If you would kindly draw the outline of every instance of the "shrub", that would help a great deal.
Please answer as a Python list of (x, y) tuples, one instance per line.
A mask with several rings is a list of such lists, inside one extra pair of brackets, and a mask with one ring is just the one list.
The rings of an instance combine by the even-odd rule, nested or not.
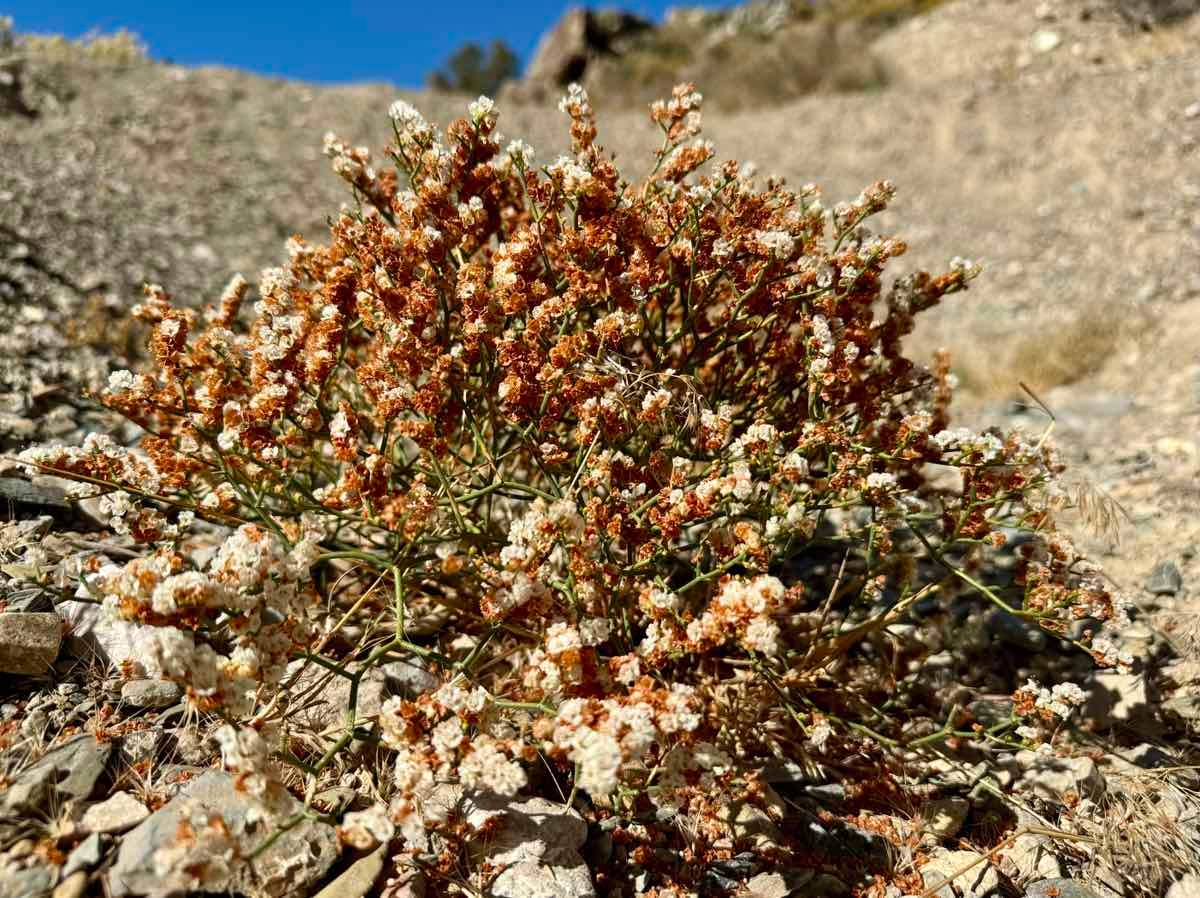
[[(1067, 638), (1073, 621), (1119, 617), (1113, 597), (1052, 523), (1059, 466), (1049, 446), (1012, 434), (948, 429), (948, 362), (929, 371), (904, 357), (901, 344), (918, 314), (967, 287), (977, 268), (961, 259), (937, 277), (920, 272), (883, 288), (883, 269), (906, 245), (866, 229), (894, 192), (884, 181), (827, 210), (812, 185), (793, 192), (732, 162), (717, 163), (700, 130), (700, 96), (686, 84), (651, 110), (663, 139), (648, 176), (630, 183), (599, 148), (587, 94), (574, 86), (560, 106), (570, 117), (572, 152), (540, 167), (523, 141), (500, 145), (492, 102), (482, 97), (441, 136), (407, 103), (394, 103), (390, 168), (330, 134), (325, 148), (358, 202), (333, 220), (328, 247), (291, 239), (285, 265), (262, 272), (251, 317), (240, 314), (251, 287), (239, 276), (202, 316), (151, 286), (134, 315), (152, 326), (151, 366), (115, 373), (102, 400), (146, 429), (137, 451), (93, 435), (82, 447), (29, 450), (24, 460), (104, 490), (113, 526), (152, 546), (144, 557), (95, 571), (88, 585), (116, 613), (154, 628), (148, 662), (185, 686), (196, 708), (220, 717), (225, 760), (270, 813), (281, 760), (303, 772), (308, 799), (347, 759), (350, 745), (378, 744), (392, 771), (378, 780), (391, 810), (342, 820), (345, 839), (362, 847), (399, 831), (412, 851), (439, 835), (445, 874), (465, 831), (434, 797), (443, 784), (571, 801), (666, 883), (693, 888), (701, 860), (728, 855), (731, 805), (778, 812), (759, 770), (783, 759), (816, 766), (884, 795), (894, 753), (972, 739), (985, 750), (1046, 740), (1081, 697), (1073, 685), (1020, 687), (1012, 716), (985, 728), (922, 682), (921, 657), (956, 635), (963, 607), (987, 606)], [(312, 665), (350, 681), (345, 723), (333, 733), (299, 733), (286, 686)], [(377, 731), (357, 713), (356, 692), (373, 669), (393, 659), (418, 663), (439, 679), (438, 689), (385, 702)], [(232, 528), (216, 555), (201, 566), (183, 550), (197, 519)], [(1106, 665), (1119, 661), (1095, 624), (1074, 642)], [(899, 659), (882, 638), (901, 621), (918, 633)], [(1016, 574), (1001, 576), (996, 559), (1010, 541), (1017, 549)], [(933, 465), (956, 472), (958, 487), (937, 487), (925, 476)], [(770, 850), (782, 864), (798, 843), (785, 840)], [(650, 850), (658, 839), (679, 849), (667, 858)]]
[(19, 44), (30, 56), (50, 62), (66, 63), (77, 62), (90, 62), (117, 68), (124, 68), (148, 62), (148, 49), (139, 36), (124, 29), (108, 34), (94, 31), (74, 41), (59, 35), (21, 35)]

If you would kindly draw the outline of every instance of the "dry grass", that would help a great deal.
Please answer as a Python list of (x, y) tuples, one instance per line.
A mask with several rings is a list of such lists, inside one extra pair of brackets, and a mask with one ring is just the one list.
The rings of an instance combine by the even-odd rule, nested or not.
[(1077, 826), (1081, 833), (1099, 841), (1094, 856), (1123, 877), (1127, 894), (1160, 895), (1174, 881), (1187, 874), (1200, 875), (1200, 794), (1181, 783), (1176, 770), (1148, 770), (1134, 775), (1109, 775), (1109, 793), (1102, 803), (1102, 814)]
[[(960, 383), (960, 395), (970, 400), (999, 401), (1026, 397), (1023, 384), (1039, 393), (1085, 380), (1099, 373), (1122, 347), (1128, 346), (1133, 331), (1143, 332), (1150, 324), (1146, 317), (1131, 314), (1128, 310), (1109, 308), (1092, 308), (1065, 320), (1049, 322), (1014, 321), (1007, 335), (976, 335), (967, 351), (951, 346), (952, 367)], [(939, 341), (928, 334), (915, 339), (912, 353), (915, 358), (930, 358)]]

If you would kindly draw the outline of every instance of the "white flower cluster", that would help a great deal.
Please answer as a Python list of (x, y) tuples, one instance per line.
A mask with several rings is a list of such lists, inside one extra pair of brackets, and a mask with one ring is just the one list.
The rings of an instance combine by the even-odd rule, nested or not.
[(757, 422), (750, 425), (743, 434), (733, 440), (730, 446), (730, 453), (734, 458), (768, 456), (773, 455), (778, 444), (779, 433), (776, 427), (767, 422)]
[(585, 191), (592, 181), (592, 173), (575, 159), (568, 156), (559, 156), (546, 170), (550, 176), (562, 182), (563, 190), (569, 195), (575, 196)]
[[(17, 457), (30, 476), (45, 473), (47, 469), (86, 472), (90, 464), (99, 463), (107, 476), (125, 485), (149, 494), (158, 494), (162, 488), (162, 478), (153, 460), (142, 452), (122, 446), (108, 435), (93, 433), (87, 436), (80, 447), (48, 446), (31, 447), (20, 452)], [(90, 484), (75, 482), (69, 490), (70, 495), (78, 498), (97, 494), (98, 489)]]
[(508, 144), (505, 150), (504, 156), (519, 168), (528, 169), (534, 165), (536, 158), (535, 149), (523, 140), (515, 139)]
[(1043, 688), (1035, 679), (1029, 679), (1021, 690), (1034, 697), (1035, 707), (1052, 715), (1064, 719), (1069, 717), (1074, 710), (1085, 702), (1087, 696), (1078, 685), (1070, 682), (1057, 684), (1051, 689)]
[(717, 647), (731, 637), (735, 637), (749, 650), (772, 656), (777, 655), (782, 649), (780, 629), (774, 618), (783, 608), (786, 589), (781, 581), (773, 576), (761, 575), (751, 579), (731, 578), (724, 583), (703, 614), (688, 624), (687, 639), (702, 651)]
[(576, 541), (583, 535), (584, 521), (572, 499), (560, 499), (550, 504), (539, 498), (530, 503), (525, 513), (510, 523), (507, 543), (500, 553), (501, 562), (509, 569), (526, 568), (554, 560), (551, 556), (555, 554), (562, 544)]
[(495, 104), (492, 99), (484, 95), (480, 95), (477, 99), (469, 104), (468, 109), (468, 113), (472, 121), (477, 124), (494, 115), (495, 111)]
[[(314, 536), (304, 538), (287, 552), (279, 541), (254, 525), (244, 525), (229, 537), (204, 571), (183, 569), (182, 559), (164, 549), (121, 565), (106, 565), (88, 581), (89, 587), (100, 594), (107, 609), (122, 617), (161, 624), (178, 622), (189, 629), (169, 625), (154, 627), (150, 656), (167, 677), (185, 685), (194, 701), (218, 703), (235, 716), (250, 714), (260, 687), (277, 685), (285, 670), (288, 656), (296, 641), (306, 638), (310, 603), (303, 589), (318, 550)], [(198, 625), (228, 628), (232, 648), (227, 656), (219, 653), (193, 629)]]
[(960, 427), (941, 431), (931, 437), (931, 443), (944, 452), (955, 448), (964, 456), (978, 455), (983, 462), (989, 462), (997, 460), (1003, 452), (1004, 444), (994, 434), (977, 434), (969, 429)]
[(586, 90), (579, 83), (572, 83), (568, 86), (567, 93), (560, 100), (558, 106), (560, 112), (564, 112), (574, 116), (591, 114), (591, 106), (589, 97)]
[[(1134, 657), (1130, 652), (1122, 650), (1109, 638), (1101, 636), (1093, 639), (1090, 648), (1092, 655), (1100, 665), (1107, 667), (1119, 667), (1127, 669), (1133, 665)], [(1118, 611), (1128, 617), (1128, 599), (1127, 601), (1118, 605)]]
[(670, 741), (670, 737), (692, 732), (700, 725), (700, 699), (693, 688), (675, 683), (669, 691), (659, 691), (642, 694), (636, 692), (628, 699), (569, 699), (560, 704), (547, 749), (562, 751), (578, 766), (577, 785), (595, 799), (603, 799), (615, 791), (625, 767), (644, 763), (653, 747)]
[(754, 239), (759, 249), (766, 254), (777, 259), (787, 259), (795, 252), (795, 239), (789, 232), (778, 230), (760, 230), (755, 232)]

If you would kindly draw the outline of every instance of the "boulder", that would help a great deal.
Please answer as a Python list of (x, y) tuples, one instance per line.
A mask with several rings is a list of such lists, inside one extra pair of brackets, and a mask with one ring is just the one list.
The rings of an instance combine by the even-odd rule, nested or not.
[(622, 40), (654, 26), (648, 21), (631, 13), (614, 10), (592, 10), (577, 8), (571, 10), (549, 31), (541, 38), (528, 67), (525, 77), (526, 81), (549, 86), (560, 87), (581, 79), (589, 63), (598, 55), (619, 52)]

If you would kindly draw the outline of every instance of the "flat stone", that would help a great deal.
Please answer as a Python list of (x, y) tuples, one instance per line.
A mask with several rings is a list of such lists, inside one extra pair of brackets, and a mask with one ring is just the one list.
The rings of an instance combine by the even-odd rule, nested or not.
[(981, 854), (973, 851), (956, 851), (938, 850), (920, 871), (925, 889), (933, 889), (937, 898), (958, 898), (956, 890), (965, 898), (982, 898), (999, 890), (1000, 886), (999, 874)]
[[(115, 862), (108, 874), (108, 885), (112, 896), (143, 895), (162, 892), (163, 883), (154, 861), (159, 848), (174, 843), (181, 823), (198, 808), (221, 815), (232, 832), (246, 832), (254, 859), (238, 872), (235, 890), (256, 896), (281, 896), (308, 893), (311, 886), (320, 880), (336, 860), (340, 850), (333, 826), (307, 819), (279, 835), (266, 823), (251, 823), (248, 819), (253, 807), (237, 788), (234, 777), (222, 771), (210, 769), (194, 779), (169, 802), (124, 836)], [(281, 811), (281, 820), (303, 811), (303, 804), (289, 797)], [(258, 850), (274, 837), (267, 847)]]
[(1058, 877), (1038, 881), (1029, 885), (1024, 894), (1026, 898), (1100, 898), (1096, 891), (1073, 879)]
[(1088, 687), (1088, 698), (1083, 710), (1084, 717), (1103, 730), (1114, 726), (1146, 736), (1155, 736), (1162, 728), (1155, 714), (1155, 703), (1151, 701), (1146, 676), (1142, 674), (1125, 673), (1117, 670), (1102, 670), (1092, 673)]
[(354, 862), (348, 869), (317, 893), (316, 898), (362, 898), (371, 892), (382, 871), (387, 851), (387, 845), (380, 845), (374, 851)]
[[(341, 729), (346, 727), (352, 684), (348, 678), (313, 664), (304, 665), (302, 659), (291, 663), (284, 681), (293, 700), (288, 714), (292, 721), (319, 731)], [(378, 717), (386, 696), (385, 674), (380, 668), (373, 668), (365, 673), (360, 680), (356, 697), (355, 720), (360, 723)]]
[(412, 699), (436, 690), (441, 684), (441, 679), (429, 672), (419, 659), (391, 661), (381, 666), (387, 688), (391, 693)]
[(57, 657), (63, 634), (63, 620), (56, 612), (7, 612), (0, 614), (0, 673), (27, 675), (38, 675), (46, 673), (52, 666)]
[(69, 855), (62, 872), (64, 879), (77, 871), (84, 871), (92, 869), (100, 863), (104, 854), (104, 847), (102, 836), (98, 833), (92, 833), (76, 846)]
[(81, 826), (84, 831), (92, 833), (120, 833), (132, 828), (147, 818), (150, 814), (147, 808), (127, 792), (119, 791), (101, 803), (89, 807), (81, 819)]
[(58, 867), (46, 864), (38, 864), (0, 876), (0, 898), (46, 898), (50, 895), (58, 875)]
[(1183, 584), (1182, 575), (1177, 566), (1171, 560), (1165, 560), (1158, 563), (1152, 570), (1144, 584), (1144, 589), (1154, 595), (1165, 595), (1172, 596), (1177, 594), (1182, 590)]
[(178, 684), (171, 681), (154, 679), (135, 679), (124, 683), (121, 690), (121, 700), (134, 707), (148, 709), (160, 709), (169, 707), (177, 703), (182, 696), (183, 690)]
[(787, 898), (791, 893), (791, 889), (782, 875), (778, 873), (771, 872), (756, 874), (746, 882), (747, 898)]
[(112, 749), (111, 743), (100, 743), (92, 735), (82, 735), (51, 750), (35, 763), (18, 775), (10, 787), (0, 798), (0, 804), (13, 809), (39, 807), (54, 791), (65, 800), (81, 801), (89, 797), (105, 768)]

